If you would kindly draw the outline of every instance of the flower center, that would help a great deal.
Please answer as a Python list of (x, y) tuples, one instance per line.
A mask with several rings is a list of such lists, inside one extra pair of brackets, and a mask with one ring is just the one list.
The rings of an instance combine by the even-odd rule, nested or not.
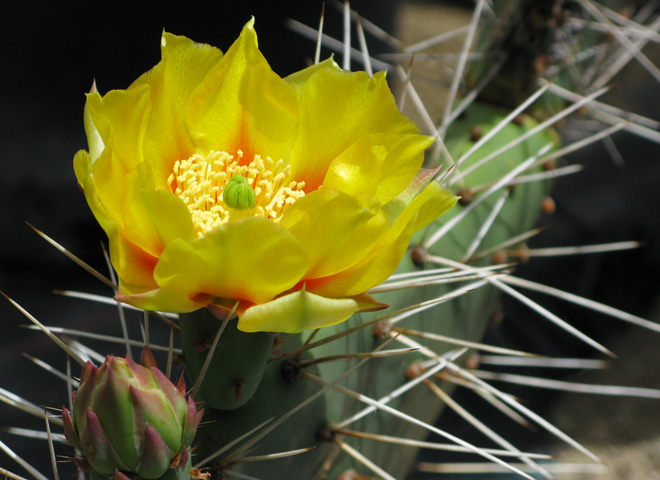
[[(238, 150), (236, 157), (223, 151), (212, 151), (206, 156), (196, 154), (185, 160), (176, 161), (167, 182), (172, 191), (183, 200), (191, 214), (196, 234), (200, 237), (222, 224), (248, 216), (258, 215), (278, 222), (287, 207), (305, 195), (303, 182), (297, 182), (291, 178), (291, 168), (281, 160), (275, 162), (269, 157), (263, 159), (257, 154), (249, 164), (239, 165), (244, 152)], [(230, 200), (227, 204), (222, 197), (226, 187), (230, 183), (230, 192), (237, 182), (239, 180), (244, 188), (249, 186), (254, 192), (255, 201), (249, 203), (247, 208), (236, 208), (236, 203)], [(231, 182), (231, 178), (238, 175), (244, 178)]]

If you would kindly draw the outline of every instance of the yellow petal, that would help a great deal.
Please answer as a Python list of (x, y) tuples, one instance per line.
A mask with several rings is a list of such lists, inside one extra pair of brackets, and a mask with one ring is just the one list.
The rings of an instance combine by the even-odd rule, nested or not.
[(330, 69), (338, 71), (342, 71), (337, 63), (331, 58), (328, 59), (294, 73), (284, 78), (284, 81), (294, 87), (296, 94), (300, 97), (307, 82), (312, 75), (322, 69)]
[(116, 300), (144, 310), (169, 312), (178, 313), (188, 313), (204, 307), (212, 301), (212, 297), (207, 295), (201, 295), (191, 298), (185, 292), (174, 289), (169, 289), (158, 288), (146, 291), (147, 292), (133, 293), (127, 290), (120, 290), (119, 294), (115, 296)]
[(416, 135), (389, 135), (375, 134), (365, 136), (359, 139), (343, 152), (330, 164), (323, 183), (324, 188), (339, 190), (354, 196), (364, 194), (376, 197), (384, 205), (393, 199), (405, 189), (418, 172), (423, 162), (425, 149), (434, 141), (431, 137)]
[(119, 293), (132, 291), (137, 288), (141, 290), (157, 287), (152, 274), (159, 258), (153, 256), (146, 252), (138, 245), (134, 243), (121, 232), (115, 230), (107, 232), (110, 241), (109, 246), (109, 250), (113, 266), (119, 279)]
[(387, 228), (387, 219), (380, 210), (378, 201), (365, 205), (351, 196), (334, 190), (321, 189), (310, 193), (289, 207), (280, 221), (280, 225), (290, 231), (305, 249), (309, 258), (309, 269), (304, 278), (309, 279), (331, 275), (349, 267), (364, 257), (378, 241)]
[(351, 296), (350, 298), (356, 301), (358, 306), (357, 311), (360, 312), (370, 312), (382, 310), (388, 308), (390, 305), (377, 300), (367, 292), (360, 294)]
[(233, 44), (219, 63), (198, 86), (191, 98), (187, 114), (196, 146), (203, 151), (219, 150), (234, 154), (239, 148), (244, 154), (244, 162), (248, 163), (256, 154), (276, 160), (288, 158), (297, 132), (298, 124), (298, 101), (294, 88), (274, 73), (257, 47), (257, 39), (252, 20), (244, 27), (238, 40)]
[(336, 324), (345, 321), (357, 310), (357, 302), (351, 299), (330, 299), (307, 292), (304, 288), (302, 290), (286, 295), (269, 302), (248, 308), (239, 318), (238, 329), (246, 332), (267, 331), (272, 331), (288, 333), (297, 333), (304, 330), (320, 328)]
[(164, 32), (161, 38), (161, 61), (154, 68), (137, 79), (129, 89), (135, 89), (147, 84), (150, 88), (151, 112), (143, 144), (144, 159), (150, 164), (159, 183), (164, 185), (175, 161), (189, 158), (195, 151), (183, 114), (193, 91), (222, 57), (222, 52), (217, 48), (194, 42), (186, 37), (174, 35)]
[(157, 286), (152, 278), (152, 272), (157, 261), (157, 257), (147, 252), (143, 248), (127, 237), (115, 219), (111, 216), (98, 196), (94, 177), (88, 173), (91, 166), (90, 154), (85, 151), (78, 151), (74, 158), (74, 167), (77, 178), (85, 192), (86, 200), (97, 220), (108, 236), (111, 260), (119, 278), (120, 290), (130, 288), (126, 285), (139, 285), (143, 288), (153, 288)]
[[(103, 154), (109, 153), (108, 150), (112, 150), (112, 160), (120, 164), (124, 171), (129, 171), (142, 162), (142, 143), (148, 120), (150, 110), (149, 85), (142, 85), (138, 87), (126, 90), (112, 90), (102, 97), (99, 93), (91, 93), (87, 95), (85, 109), (87, 133), (93, 136), (99, 135), (105, 147)], [(113, 140), (112, 148), (108, 149), (108, 144), (111, 139)], [(95, 164), (99, 161), (92, 155)]]
[(226, 224), (191, 242), (176, 239), (166, 246), (154, 271), (154, 278), (161, 288), (186, 292), (191, 298), (199, 294), (207, 294), (217, 297), (247, 300), (256, 303), (262, 303), (293, 287), (303, 275), (307, 267), (307, 256), (300, 244), (291, 233), (271, 221), (261, 217), (251, 217)]
[(86, 110), (104, 145), (103, 150), (96, 159), (90, 154), (86, 175), (94, 182), (96, 194), (110, 217), (118, 224), (119, 228), (123, 228), (122, 214), (126, 204), (127, 175), (134, 171), (142, 161), (142, 142), (150, 107), (148, 86), (129, 91), (112, 91), (103, 97), (96, 93), (87, 95)]
[[(105, 223), (111, 220), (107, 211), (100, 201), (96, 192), (96, 187), (90, 171), (92, 167), (92, 159), (89, 153), (84, 150), (79, 150), (74, 157), (74, 171), (78, 182), (84, 193), (89, 206), (95, 216), (101, 225), (102, 228), (106, 229)], [(116, 227), (114, 220), (112, 229)]]
[(433, 181), (407, 206), (381, 239), (378, 245), (360, 262), (354, 266), (335, 275), (320, 279), (309, 281), (307, 285), (308, 290), (317, 294), (330, 297), (340, 297), (357, 295), (385, 281), (397, 267), (407, 248), (412, 234), (427, 225), (455, 204), (456, 197), (437, 183)]
[(187, 242), (192, 241), (195, 236), (193, 225), (190, 213), (180, 198), (173, 193), (161, 190), (149, 191), (142, 190), (140, 193), (140, 199), (147, 217), (147, 221), (152, 224), (155, 232), (158, 236), (162, 245), (166, 245), (178, 238)]
[(300, 98), (300, 129), (291, 160), (294, 178), (306, 181), (306, 191), (314, 190), (320, 186), (330, 163), (351, 145), (363, 136), (377, 133), (391, 135), (418, 134), (419, 130), (414, 124), (400, 113), (386, 82), (384, 73), (379, 73), (370, 78), (365, 72), (350, 72), (340, 71), (333, 68), (323, 68), (312, 73), (304, 84)]

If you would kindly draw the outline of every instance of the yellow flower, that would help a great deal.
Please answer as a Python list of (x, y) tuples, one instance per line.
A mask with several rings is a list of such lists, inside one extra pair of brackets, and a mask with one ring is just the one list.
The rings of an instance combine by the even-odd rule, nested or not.
[(111, 259), (119, 278), (118, 299), (139, 308), (184, 313), (207, 307), (219, 315), (238, 301), (239, 329), (246, 331), (294, 332), (340, 323), (357, 310), (382, 306), (364, 292), (385, 280), (392, 273), (405, 252), (411, 236), (454, 204), (455, 197), (420, 174), (424, 151), (433, 140), (419, 134), (418, 128), (398, 111), (383, 74), (343, 72), (331, 59), (282, 79), (273, 72), (259, 50), (252, 20), (224, 56), (219, 49), (166, 33), (161, 37), (162, 60), (125, 90), (113, 90), (102, 97), (95, 89), (87, 97), (84, 116), (89, 151), (79, 151), (74, 158), (75, 173), (92, 211), (109, 238)]

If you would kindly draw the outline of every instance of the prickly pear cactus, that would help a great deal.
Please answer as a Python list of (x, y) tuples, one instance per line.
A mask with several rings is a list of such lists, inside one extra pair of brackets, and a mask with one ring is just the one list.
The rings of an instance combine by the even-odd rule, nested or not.
[[(321, 329), (310, 345), (362, 326), (368, 326), (324, 345), (311, 348), (302, 355), (275, 355), (267, 365), (263, 354), (273, 341), (262, 334), (243, 334), (230, 324), (225, 346), (217, 350), (220, 358), (212, 358), (217, 369), (206, 372), (209, 388), (224, 389), (224, 408), (207, 408), (210, 422), (200, 433), (200, 455), (205, 456), (270, 419), (282, 414), (304, 402), (321, 387), (302, 377), (300, 370), (308, 371), (327, 382), (340, 378), (348, 369), (345, 360), (313, 364), (320, 359), (360, 352), (368, 353), (382, 345), (390, 330), (388, 315), (380, 313), (359, 313), (343, 324)], [(314, 478), (315, 472), (324, 471), (331, 479), (355, 466), (347, 456), (338, 457), (335, 464), (326, 464), (334, 455), (332, 441), (336, 434), (333, 425), (368, 406), (339, 392), (331, 391), (287, 420), (271, 434), (259, 442), (259, 452), (293, 450), (315, 445), (315, 451), (277, 462), (282, 471), (299, 472), (301, 478)], [(498, 293), (492, 288), (481, 288), (452, 301), (415, 314), (402, 323), (402, 328), (477, 342), (496, 307)], [(423, 240), (469, 208), (470, 202), (456, 207), (415, 238), (397, 273), (419, 272), (431, 267), (425, 256), (435, 255), (454, 260), (463, 258), (497, 200), (491, 198), (473, 209), (462, 225), (426, 249)], [(484, 236), (480, 249), (488, 249), (532, 228), (548, 188), (546, 184), (515, 186), (498, 218), (498, 225)], [(408, 369), (428, 358), (418, 353), (375, 359), (340, 382), (344, 387), (377, 400), (408, 381)], [(502, 177), (544, 148), (553, 148), (558, 142), (553, 130), (543, 130), (501, 157), (462, 179), (462, 188), (468, 191), (488, 184), (489, 180)], [(447, 134), (447, 146), (454, 155), (474, 146), (474, 130), (478, 129), (485, 135), (503, 119), (505, 111), (481, 103), (470, 109), (463, 120), (455, 123)], [(443, 407), (432, 391), (419, 387), (387, 405), (431, 425)], [(393, 417), (369, 414), (349, 428), (359, 431), (408, 438), (424, 439), (427, 429)], [(450, 294), (457, 284), (440, 284), (376, 294), (377, 299), (390, 305), (390, 309), (396, 311)], [(391, 449), (372, 441), (364, 440), (355, 444), (359, 451), (399, 479), (408, 470), (414, 457), (414, 449), (394, 454)], [(199, 355), (192, 346), (202, 339), (209, 341), (222, 323), (207, 312), (183, 315), (182, 322), (185, 358), (195, 358)], [(465, 166), (475, 163), (533, 128), (537, 123), (528, 116), (503, 128), (493, 142), (478, 151)], [(295, 351), (305, 343), (306, 335), (278, 335), (274, 341), (281, 352)], [(244, 465), (244, 472), (261, 479), (269, 473), (269, 464), (255, 463)], [(431, 347), (439, 356), (456, 347), (422, 339), (418, 343)], [(491, 258), (485, 258), (473, 265), (491, 265)], [(537, 166), (530, 173), (542, 169)]]
[[(543, 475), (546, 470), (494, 432), (481, 427), (501, 450), (479, 448), (433, 426), (446, 406), (456, 408), (449, 397), (456, 385), (467, 385), (502, 407), (532, 415), (508, 396), (484, 384), (465, 368), (467, 352), (488, 351), (512, 357), (528, 355), (479, 344), (502, 291), (517, 295), (506, 282), (515, 267), (502, 251), (523, 242), (532, 232), (549, 189), (559, 142), (556, 123), (588, 101), (567, 108), (562, 88), (579, 89), (564, 67), (572, 60), (558, 50), (567, 40), (588, 49), (594, 34), (578, 35), (568, 17), (590, 11), (571, 2), (493, 1), (494, 17), (484, 13), (484, 1), (478, 1), (445, 112), (455, 120), (434, 119), (428, 137), (399, 112), (382, 74), (350, 73), (329, 59), (283, 79), (272, 72), (258, 49), (253, 20), (246, 25), (238, 41), (226, 52), (166, 33), (162, 36), (162, 61), (127, 89), (101, 95), (93, 88), (84, 111), (89, 150), (78, 152), (74, 170), (93, 213), (110, 238), (110, 256), (119, 277), (115, 299), (141, 309), (178, 314), (171, 326), (191, 390), (168, 383), (150, 356), (140, 365), (110, 356), (99, 370), (87, 363), (71, 413), (63, 409), (64, 433), (75, 449), (75, 462), (95, 478), (144, 479), (298, 478), (302, 479), (405, 478), (430, 431), (454, 447), (525, 476), (501, 457), (510, 455)], [(135, 433), (132, 443), (115, 445), (113, 425), (98, 425), (121, 409), (116, 429)], [(167, 390), (154, 395), (143, 392), (146, 382)], [(466, 67), (464, 62), (471, 48), (479, 60)], [(170, 409), (173, 423), (165, 426), (161, 412)], [(414, 86), (406, 82), (402, 90), (414, 98)], [(108, 381), (115, 371), (122, 372), (121, 381)], [(195, 403), (203, 405), (204, 417), (200, 420)]]
[[(383, 398), (409, 381), (415, 366), (429, 360), (427, 356), (417, 353), (375, 359), (344, 378), (348, 368), (345, 360), (322, 362), (326, 358), (379, 349), (392, 334), (389, 315), (380, 313), (357, 313), (347, 322), (320, 330), (309, 343), (303, 335), (279, 335), (274, 341), (279, 353), (265, 365), (263, 353), (270, 343), (265, 336), (244, 335), (229, 324), (226, 353), (219, 349), (220, 359), (212, 358), (217, 369), (208, 371), (202, 388), (225, 389), (212, 396), (227, 398), (220, 408), (206, 409), (211, 423), (200, 434), (200, 455), (205, 456), (265, 422), (302, 404), (323, 386), (341, 378), (340, 386), (374, 399)], [(510, 111), (482, 102), (475, 102), (446, 132), (444, 142), (451, 157), (457, 159), (472, 149), (479, 140), (497, 127), (497, 135), (472, 154), (461, 166), (461, 171), (473, 171), (463, 176), (448, 174), (455, 193), (463, 196), (462, 202), (412, 239), (410, 248), (396, 274), (417, 274), (435, 266), (428, 258), (434, 256), (456, 261), (469, 261), (472, 268), (492, 265), (491, 255), (472, 262), (470, 248), (476, 238), (481, 237), (478, 250), (485, 251), (533, 228), (549, 188), (547, 183), (539, 182), (514, 185), (504, 182), (487, 198), (479, 200), (493, 183), (515, 170), (529, 174), (543, 171), (542, 156), (558, 146), (558, 137), (552, 128), (542, 129), (480, 167), (479, 162), (513, 143), (539, 125), (531, 116), (522, 115), (502, 127), (502, 122)], [(342, 428), (394, 437), (423, 440), (429, 429), (391, 415), (368, 414), (354, 423), (342, 426), (342, 420), (370, 406), (342, 392), (330, 391), (289, 419), (258, 443), (258, 452), (283, 451), (315, 446), (315, 451), (277, 461), (281, 472), (294, 472), (302, 478), (335, 478), (357, 466), (351, 456), (340, 453), (340, 447), (334, 442)], [(477, 343), (497, 306), (498, 291), (493, 287), (483, 286), (468, 294), (419, 312), (402, 322), (402, 328)], [(351, 442), (352, 446), (395, 478), (400, 478), (410, 469), (416, 449), (402, 449), (365, 439)], [(452, 295), (452, 291), (467, 282), (400, 288), (374, 295), (396, 313), (408, 307)], [(387, 404), (391, 408), (432, 425), (444, 406), (433, 390), (418, 387)], [(204, 338), (208, 344), (222, 322), (205, 312), (183, 315), (182, 324), (185, 356), (200, 366), (204, 358), (192, 346)], [(239, 466), (240, 471), (258, 478), (268, 477), (269, 464), (252, 463)], [(441, 356), (456, 347), (423, 338), (415, 341)], [(480, 235), (485, 223), (495, 208), (500, 209), (492, 228)], [(305, 371), (327, 382), (316, 385), (303, 376)], [(433, 239), (454, 221), (460, 221), (459, 226), (448, 228), (441, 238)], [(285, 352), (299, 352), (303, 344), (313, 347), (291, 356)], [(339, 338), (323, 345), (323, 339)], [(495, 207), (505, 199), (503, 206)]]

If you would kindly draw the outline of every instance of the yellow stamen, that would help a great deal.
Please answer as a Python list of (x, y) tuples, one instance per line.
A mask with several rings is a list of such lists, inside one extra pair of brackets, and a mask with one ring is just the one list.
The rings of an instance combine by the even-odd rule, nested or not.
[[(275, 162), (269, 157), (263, 159), (257, 154), (248, 165), (239, 165), (244, 152), (238, 150), (236, 157), (225, 152), (212, 151), (206, 156), (195, 154), (186, 160), (176, 161), (167, 182), (172, 191), (182, 199), (190, 211), (196, 233), (198, 237), (229, 221), (255, 215), (261, 216), (278, 222), (287, 207), (305, 195), (303, 182), (297, 182), (291, 178), (291, 168), (281, 160)], [(254, 208), (243, 210), (236, 210), (227, 206), (223, 200), (223, 192), (226, 185), (234, 175), (241, 175), (246, 178), (257, 196)]]

